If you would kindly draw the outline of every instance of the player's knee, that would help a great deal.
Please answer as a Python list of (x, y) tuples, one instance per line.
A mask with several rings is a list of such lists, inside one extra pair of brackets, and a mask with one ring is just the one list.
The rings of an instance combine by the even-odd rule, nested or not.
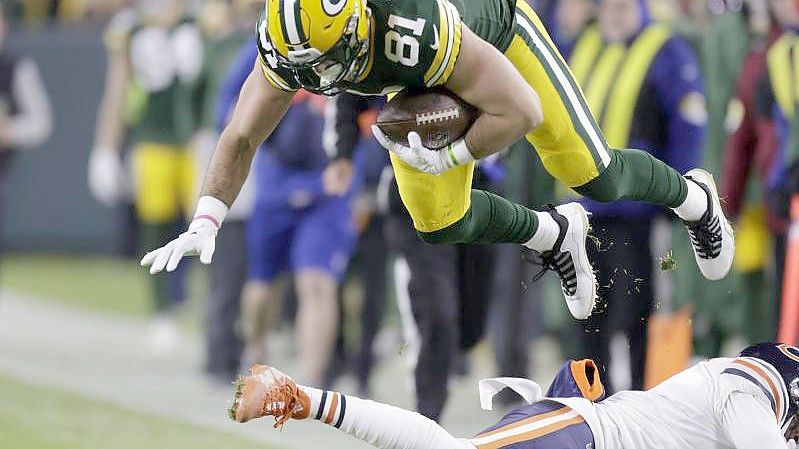
[(618, 175), (621, 163), (616, 156), (615, 150), (609, 164), (597, 177), (582, 185), (574, 188), (577, 193), (584, 196), (600, 202), (612, 202), (621, 199), (624, 195), (624, 190), (622, 187), (622, 178)]
[(444, 244), (471, 243), (475, 240), (474, 235), (469, 226), (471, 209), (464, 217), (451, 225), (439, 230), (428, 232), (417, 230), (417, 235), (426, 243), (435, 245)]

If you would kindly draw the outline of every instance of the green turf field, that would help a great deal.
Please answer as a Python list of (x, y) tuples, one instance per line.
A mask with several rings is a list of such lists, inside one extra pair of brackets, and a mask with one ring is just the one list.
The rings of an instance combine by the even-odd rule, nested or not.
[[(166, 419), (140, 412), (136, 412), (73, 394), (23, 383), (0, 375), (0, 446), (11, 449), (175, 449), (183, 448), (202, 449), (234, 448), (239, 449), (270, 449), (266, 445), (223, 433)], [(220, 419), (224, 419), (225, 411), (220, 410)]]
[[(139, 316), (148, 316), (151, 310), (147, 278), (147, 271), (139, 266), (137, 261), (129, 259), (67, 255), (11, 254), (3, 257), (0, 267), (0, 286), (39, 298), (98, 311), (111, 312)], [(202, 298), (203, 283), (198, 268), (193, 266), (189, 277), (190, 299)]]

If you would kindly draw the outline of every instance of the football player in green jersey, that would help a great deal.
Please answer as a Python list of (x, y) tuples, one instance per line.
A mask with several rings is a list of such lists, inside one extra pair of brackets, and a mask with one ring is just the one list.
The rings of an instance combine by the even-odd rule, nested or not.
[(409, 135), (410, 146), (396, 144), (374, 128), (375, 135), (390, 152), (400, 192), (421, 237), (431, 243), (478, 242), (516, 242), (541, 253), (546, 267), (558, 273), (570, 313), (581, 319), (591, 315), (596, 295), (596, 281), (585, 250), (589, 214), (576, 202), (538, 213), (487, 192), (470, 189), (474, 161), (499, 151), (525, 135), (535, 147), (549, 173), (580, 193), (598, 200), (636, 199), (671, 207), (687, 224), (701, 272), (710, 279), (722, 278), (729, 269), (734, 251), (733, 233), (722, 213), (713, 177), (702, 170), (693, 170), (685, 177), (643, 151), (611, 149), (585, 103), (582, 92), (531, 8), (522, 0), (267, 0), (265, 12), (257, 24), (260, 58), (242, 91), (233, 120), (223, 135), (206, 178), (204, 192), (189, 230), (167, 245), (146, 255), (141, 262), (153, 273), (174, 269), (185, 254), (199, 254), (202, 262), (210, 263), (217, 229), (246, 176), (254, 150), (279, 122), (295, 90), (301, 88), (328, 95), (343, 91), (379, 96), (408, 87), (443, 86), (482, 111), (465, 136), (442, 150), (427, 150), (414, 132)]
[[(127, 195), (124, 179), (130, 179), (137, 217), (140, 225), (139, 242), (145, 248), (164, 240), (174, 233), (175, 222), (191, 212), (195, 198), (195, 160), (189, 144), (197, 128), (196, 109), (197, 80), (201, 73), (204, 55), (202, 35), (194, 21), (188, 17), (186, 0), (139, 0), (135, 5), (120, 11), (110, 23), (105, 38), (107, 57), (106, 84), (97, 117), (94, 146), (89, 160), (88, 183), (91, 192), (97, 200), (109, 206), (118, 205)], [(150, 280), (156, 313), (149, 337), (152, 348), (160, 354), (177, 348), (179, 332), (174, 319), (174, 306), (182, 299), (183, 288), (171, 288), (181, 283), (178, 277), (170, 279), (162, 277)], [(126, 134), (132, 142), (130, 176), (126, 172), (122, 156)]]

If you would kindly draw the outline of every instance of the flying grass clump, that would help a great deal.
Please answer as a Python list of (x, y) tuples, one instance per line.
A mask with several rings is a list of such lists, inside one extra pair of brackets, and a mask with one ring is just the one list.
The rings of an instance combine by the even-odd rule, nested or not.
[(664, 254), (660, 256), (658, 260), (658, 265), (661, 271), (667, 271), (676, 270), (677, 266), (677, 263), (673, 256), (671, 249)]

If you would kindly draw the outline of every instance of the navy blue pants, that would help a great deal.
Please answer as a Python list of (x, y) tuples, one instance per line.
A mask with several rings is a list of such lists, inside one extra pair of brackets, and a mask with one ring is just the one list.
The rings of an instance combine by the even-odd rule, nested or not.
[(548, 401), (543, 401), (530, 405), (525, 405), (515, 409), (507, 415), (498, 423), (472, 438), (472, 443), (479, 449), (592, 449), (594, 443), (593, 434), (583, 418), (570, 408), (559, 403)]

